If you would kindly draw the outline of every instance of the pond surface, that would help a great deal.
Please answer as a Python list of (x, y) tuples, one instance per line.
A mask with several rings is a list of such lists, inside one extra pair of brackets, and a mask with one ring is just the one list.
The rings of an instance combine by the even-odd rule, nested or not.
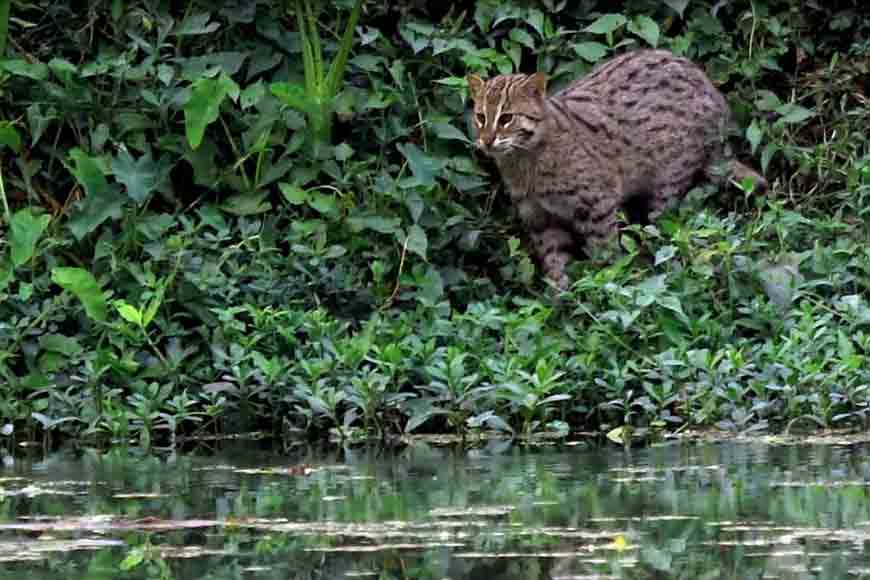
[(181, 580), (244, 579), (458, 579), (707, 578), (870, 578), (870, 500), (870, 466), (865, 445), (772, 446), (758, 443), (672, 444), (643, 449), (567, 447), (528, 451), (504, 442), (492, 442), (479, 449), (464, 452), (417, 443), (400, 451), (356, 450), (276, 455), (248, 443), (209, 455), (204, 453), (165, 458), (138, 457), (129, 452), (60, 452), (39, 460), (20, 459), (0, 469), (0, 578), (40, 579), (171, 578)]

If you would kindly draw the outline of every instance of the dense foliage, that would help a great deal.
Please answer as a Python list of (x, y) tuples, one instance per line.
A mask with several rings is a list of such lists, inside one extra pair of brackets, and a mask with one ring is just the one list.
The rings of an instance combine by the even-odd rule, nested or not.
[[(270, 2), (38, 1), (12, 4), (6, 59), (0, 62), (2, 170), (0, 221), (0, 411), (4, 436), (71, 435), (107, 440), (137, 436), (145, 446), (183, 434), (210, 434), (265, 427), (288, 434), (454, 432), (491, 428), (521, 433), (591, 428), (623, 436), (639, 430), (714, 425), (737, 430), (777, 428), (799, 421), (828, 427), (865, 420), (870, 391), (867, 283), (870, 266), (864, 222), (870, 189), (866, 93), (870, 24), (860, 2), (632, 0), (619, 5), (598, 1), (375, 2), (368, 0)], [(654, 227), (629, 227), (621, 239), (622, 251), (608, 262), (581, 262), (572, 270), (572, 291), (555, 298), (535, 271), (494, 171), (471, 151), (464, 74), (544, 70), (558, 88), (616, 52), (653, 44), (699, 61), (728, 96), (745, 137), (734, 145), (768, 176), (774, 190), (765, 198), (703, 187)]]

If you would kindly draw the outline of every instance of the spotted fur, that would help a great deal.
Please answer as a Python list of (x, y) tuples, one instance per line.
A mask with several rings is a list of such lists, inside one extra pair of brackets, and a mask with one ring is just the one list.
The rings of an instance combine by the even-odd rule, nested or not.
[(626, 53), (602, 64), (564, 90), (547, 97), (545, 75), (500, 75), (486, 81), (472, 74), (467, 79), (474, 106), (474, 122), (477, 129), (476, 148), (493, 158), (529, 235), (533, 253), (547, 276), (563, 289), (569, 283), (564, 269), (576, 250), (609, 238), (617, 229), (616, 213), (622, 209), (639, 221), (654, 220), (667, 208), (680, 200), (701, 176), (719, 183), (751, 177), (756, 191), (765, 191), (768, 183), (754, 170), (731, 158), (724, 145), (725, 132), (731, 125), (731, 115), (726, 100), (701, 69), (688, 60), (662, 50), (642, 50)]

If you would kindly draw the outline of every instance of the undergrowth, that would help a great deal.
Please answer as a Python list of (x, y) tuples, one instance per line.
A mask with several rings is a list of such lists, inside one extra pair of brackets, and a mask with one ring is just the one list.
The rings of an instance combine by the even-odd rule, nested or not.
[[(545, 0), (538, 8), (516, 0), (445, 3), (346, 1), (187, 3), (183, 9), (151, 1), (91, 2), (86, 12), (66, 1), (13, 4), (8, 46), (0, 67), (2, 172), (0, 233), (0, 416), (6, 441), (70, 437), (99, 442), (138, 440), (144, 446), (173, 443), (178, 436), (223, 434), (262, 429), (291, 437), (380, 436), (424, 432), (470, 434), (489, 429), (522, 435), (593, 430), (622, 439), (669, 430), (712, 426), (739, 431), (864, 424), (870, 399), (867, 213), (870, 184), (866, 94), (870, 22), (857, 0), (827, 7), (790, 0), (722, 2), (632, 0), (614, 14), (612, 3)], [(570, 292), (556, 298), (534, 270), (493, 168), (471, 152), (464, 75), (543, 70), (561, 87), (612, 54), (646, 45), (666, 48), (699, 62), (729, 97), (742, 132), (735, 146), (774, 186), (765, 198), (702, 187), (653, 227), (629, 226), (612, 261), (577, 263)]]

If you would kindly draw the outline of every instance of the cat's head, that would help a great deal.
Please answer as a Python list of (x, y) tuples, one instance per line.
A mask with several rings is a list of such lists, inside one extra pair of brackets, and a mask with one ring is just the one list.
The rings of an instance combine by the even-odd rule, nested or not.
[(488, 155), (494, 157), (506, 157), (512, 154), (535, 149), (543, 138), (546, 127), (544, 109), (547, 79), (543, 72), (530, 75), (518, 74), (497, 76), (487, 80), (472, 74), (467, 76), (470, 95), (474, 103), (474, 124), (477, 130), (475, 146)]

